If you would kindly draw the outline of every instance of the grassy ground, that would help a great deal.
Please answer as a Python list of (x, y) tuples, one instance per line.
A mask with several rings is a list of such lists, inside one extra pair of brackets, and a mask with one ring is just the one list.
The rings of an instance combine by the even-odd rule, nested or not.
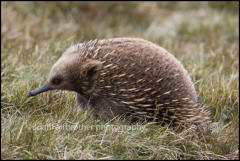
[[(1, 133), (1, 159), (239, 159), (239, 78), (239, 33), (238, 2), (166, 2), (162, 3), (154, 2), (132, 2), (106, 3), (52, 2), (1, 2), (2, 19), (1, 24)], [(151, 123), (139, 123), (127, 126), (126, 121), (116, 119), (109, 121), (88, 118), (87, 114), (76, 108), (74, 100), (74, 93), (70, 92), (55, 91), (47, 92), (32, 98), (26, 97), (28, 92), (44, 83), (51, 67), (66, 48), (75, 43), (80, 42), (86, 39), (120, 37), (140, 37), (156, 43), (165, 48), (176, 56), (184, 65), (190, 74), (200, 98), (212, 112), (212, 124), (208, 127), (198, 131), (193, 127), (179, 131), (173, 129), (166, 126), (161, 126)]]

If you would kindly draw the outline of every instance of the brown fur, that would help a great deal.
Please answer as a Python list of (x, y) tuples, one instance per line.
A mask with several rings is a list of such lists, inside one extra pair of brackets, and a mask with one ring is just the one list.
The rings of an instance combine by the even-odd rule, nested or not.
[[(69, 90), (77, 92), (76, 101), (77, 99), (77, 105), (83, 109), (88, 106), (94, 116), (102, 115), (109, 117), (112, 115), (131, 115), (135, 117), (144, 117), (158, 121), (162, 120), (171, 121), (178, 124), (189, 123), (199, 123), (204, 122), (209, 119), (208, 112), (199, 107), (196, 93), (194, 87), (188, 74), (181, 63), (171, 54), (164, 49), (146, 40), (134, 38), (115, 38), (96, 41), (92, 41), (85, 43), (75, 45), (66, 50), (62, 56), (53, 67), (48, 78), (48, 83), (51, 84), (52, 89), (58, 89)], [(56, 78), (61, 79), (61, 83), (56, 86), (51, 83)]]

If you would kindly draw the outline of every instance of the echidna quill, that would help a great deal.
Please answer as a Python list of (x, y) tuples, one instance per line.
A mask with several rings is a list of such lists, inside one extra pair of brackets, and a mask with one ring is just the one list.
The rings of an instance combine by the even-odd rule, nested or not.
[(123, 115), (129, 115), (138, 118), (146, 118), (151, 120), (172, 122), (176, 124), (183, 124), (187, 123), (196, 124), (206, 122), (209, 118), (209, 113), (198, 104), (197, 95), (192, 82), (182, 64), (171, 54), (164, 49), (146, 40), (135, 38), (115, 38), (111, 39), (107, 39), (90, 41), (86, 43), (82, 43), (72, 46), (66, 50), (60, 58), (54, 65), (51, 70), (46, 84), (30, 92), (27, 96), (33, 96), (46, 91), (56, 89), (74, 91), (76, 92), (76, 102), (78, 107), (85, 109), (87, 105), (93, 116), (103, 116), (107, 117)]

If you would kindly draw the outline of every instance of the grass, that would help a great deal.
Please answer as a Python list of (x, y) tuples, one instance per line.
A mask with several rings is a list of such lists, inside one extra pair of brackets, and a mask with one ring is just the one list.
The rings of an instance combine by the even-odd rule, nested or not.
[[(1, 133), (1, 159), (239, 159), (239, 44), (239, 2), (107, 2), (1, 2), (2, 19), (1, 24)], [(89, 118), (87, 112), (81, 112), (75, 105), (73, 92), (54, 91), (47, 92), (35, 97), (26, 97), (28, 92), (44, 83), (51, 67), (61, 55), (66, 48), (73, 44), (89, 39), (98, 38), (125, 37), (140, 37), (158, 44), (174, 54), (184, 65), (189, 72), (201, 101), (212, 111), (212, 125), (199, 130), (194, 127), (181, 130), (173, 129), (167, 125), (161, 126), (153, 123), (139, 122), (130, 126), (126, 121), (116, 118), (110, 121)]]

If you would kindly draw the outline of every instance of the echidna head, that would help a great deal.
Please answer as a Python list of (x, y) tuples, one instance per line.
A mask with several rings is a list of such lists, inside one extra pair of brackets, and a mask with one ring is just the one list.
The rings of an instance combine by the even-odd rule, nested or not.
[(71, 53), (67, 53), (63, 54), (60, 58), (53, 66), (51, 70), (46, 83), (42, 86), (32, 91), (27, 95), (30, 96), (34, 96), (43, 92), (50, 90), (57, 89), (74, 91), (82, 94), (85, 93), (91, 93), (91, 91), (93, 91), (96, 80), (99, 74), (102, 67), (102, 63), (101, 62), (97, 60), (87, 59), (83, 59), (81, 56), (81, 50), (77, 52), (73, 50), (71, 51), (68, 48), (67, 52), (71, 52)]

